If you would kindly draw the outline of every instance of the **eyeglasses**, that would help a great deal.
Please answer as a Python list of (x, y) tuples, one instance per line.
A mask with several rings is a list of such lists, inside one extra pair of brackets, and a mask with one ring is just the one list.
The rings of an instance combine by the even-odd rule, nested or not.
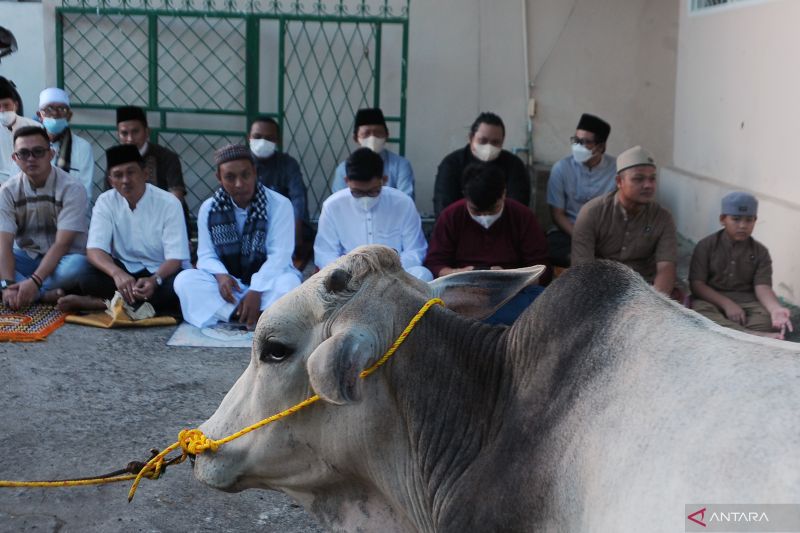
[(381, 187), (377, 187), (379, 188), (374, 188), (366, 191), (354, 189), (349, 190), (354, 198), (371, 197), (378, 197), (381, 191)]
[(599, 143), (595, 141), (587, 139), (583, 139), (575, 136), (571, 136), (570, 139), (571, 144), (578, 144), (583, 146), (589, 149)]
[(15, 152), (16, 157), (22, 161), (26, 161), (32, 157), (35, 159), (39, 159), (43, 157), (49, 153), (49, 148), (37, 147), (30, 150), (26, 149), (22, 149)]
[(39, 110), (43, 115), (49, 117), (63, 116), (67, 115), (70, 110), (69, 106), (61, 105), (49, 105)]

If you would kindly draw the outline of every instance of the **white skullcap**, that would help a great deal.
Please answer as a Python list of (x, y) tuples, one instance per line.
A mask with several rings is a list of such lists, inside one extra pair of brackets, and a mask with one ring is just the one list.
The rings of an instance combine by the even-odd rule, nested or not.
[(69, 107), (70, 103), (68, 94), (63, 89), (57, 88), (47, 88), (40, 92), (39, 101), (39, 110), (51, 104), (63, 104)]

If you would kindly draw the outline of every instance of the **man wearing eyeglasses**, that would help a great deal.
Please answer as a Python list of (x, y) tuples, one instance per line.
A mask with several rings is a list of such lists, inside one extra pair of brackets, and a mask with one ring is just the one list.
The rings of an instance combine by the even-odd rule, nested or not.
[(53, 165), (71, 174), (84, 186), (88, 198), (91, 199), (94, 191), (93, 179), (94, 169), (94, 160), (91, 146), (89, 142), (72, 132), (69, 126), (69, 122), (72, 116), (69, 97), (64, 90), (57, 88), (48, 88), (40, 92), (38, 116), (47, 132), (54, 152)]
[(339, 257), (346, 254), (359, 246), (370, 244), (381, 244), (393, 248), (398, 252), (404, 269), (410, 274), (424, 281), (431, 281), (433, 277), (430, 271), (422, 265), (427, 249), (427, 244), (422, 230), (420, 217), (413, 200), (405, 193), (385, 185), (388, 179), (384, 172), (383, 160), (380, 155), (368, 148), (360, 148), (351, 154), (346, 163), (345, 189), (335, 192), (323, 203), (314, 248), (315, 264), (321, 269)]
[(608, 123), (594, 115), (583, 114), (580, 119), (574, 136), (570, 138), (572, 155), (560, 160), (553, 166), (548, 183), (547, 201), (550, 206), (551, 216), (555, 226), (548, 231), (547, 237), (551, 260), (555, 266), (569, 267), (570, 263), (571, 240), (575, 221), (582, 206), (591, 199), (615, 190), (615, 159), (606, 153), (606, 143), (611, 129)]
[(51, 165), (50, 160), (53, 154), (46, 131), (37, 126), (26, 126), (15, 131), (13, 160), (22, 170), (0, 186), (0, 287), (3, 303), (13, 309), (22, 309), (39, 300), (52, 304), (68, 290), (74, 287), (89, 268), (85, 253), (87, 238), (87, 215), (88, 203), (85, 190), (77, 180), (62, 170)]

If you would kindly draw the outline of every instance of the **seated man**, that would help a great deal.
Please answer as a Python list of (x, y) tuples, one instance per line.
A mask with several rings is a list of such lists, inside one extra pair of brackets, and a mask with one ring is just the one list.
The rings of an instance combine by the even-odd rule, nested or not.
[(20, 116), (22, 112), (18, 100), (18, 95), (14, 83), (0, 75), (0, 184), (20, 171), (12, 159), (14, 148), (13, 133), (20, 128), (27, 126), (37, 126), (41, 128), (41, 124), (33, 120)]
[(4, 304), (14, 309), (24, 308), (39, 299), (47, 303), (53, 303), (65, 292), (61, 289), (71, 289), (89, 268), (85, 255), (88, 201), (83, 186), (74, 178), (62, 170), (51, 165), (52, 152), (46, 131), (37, 126), (26, 126), (14, 132), (14, 160), (22, 170), (3, 184), (0, 188), (0, 287)]
[(174, 278), (189, 258), (189, 248), (180, 201), (173, 195), (147, 182), (144, 159), (134, 145), (117, 145), (106, 150), (108, 177), (113, 189), (104, 192), (98, 197), (93, 209), (87, 244), (87, 258), (95, 268), (80, 280), (79, 288), (82, 295), (67, 295), (58, 300), (58, 309), (65, 311), (106, 309), (104, 299), (111, 299), (117, 290), (128, 304), (135, 306), (148, 300), (158, 314), (178, 314), (179, 303), (173, 289)]
[(558, 161), (552, 168), (547, 186), (547, 198), (554, 226), (547, 233), (548, 246), (553, 264), (567, 268), (570, 264), (571, 237), (576, 218), (582, 206), (591, 199), (615, 190), (615, 160), (605, 152), (606, 144), (610, 131), (610, 125), (599, 118), (589, 114), (582, 114), (575, 133), (571, 139), (572, 155)]
[(720, 219), (723, 229), (701, 240), (694, 249), (690, 266), (689, 279), (694, 298), (692, 309), (723, 326), (758, 335), (782, 339), (787, 331), (793, 331), (789, 309), (781, 306), (772, 288), (772, 262), (767, 248), (751, 237), (757, 218), (758, 201), (752, 195), (741, 192), (733, 192), (723, 197)]
[(217, 168), (216, 176), (220, 185), (212, 197), (203, 202), (198, 213), (198, 255), (197, 268), (180, 272), (175, 283), (175, 289), (180, 299), (184, 320), (199, 328), (233, 318), (253, 329), (262, 311), (283, 295), (301, 284), (301, 274), (293, 267), (291, 259), (294, 246), (294, 213), (289, 200), (258, 182), (253, 154), (245, 145), (229, 145), (217, 151), (215, 157)]
[[(355, 120), (353, 139), (358, 146), (369, 148), (380, 155), (384, 163), (384, 173), (387, 177), (387, 185), (403, 192), (414, 200), (415, 177), (410, 162), (406, 159), (385, 148), (385, 143), (389, 136), (388, 128), (382, 110), (378, 108), (358, 109)], [(331, 188), (334, 193), (345, 188), (346, 163), (343, 161), (337, 166)]]
[[(474, 164), (467, 167), (463, 178), (464, 188), (464, 198), (446, 207), (439, 216), (435, 224), (425, 264), (436, 277), (478, 269), (502, 270), (543, 264), (548, 266), (548, 256), (545, 236), (535, 215), (524, 205), (507, 197), (505, 176), (499, 167), (480, 164)], [(527, 288), (499, 311), (487, 322), (511, 324), (542, 290), (541, 286)], [(551, 273), (546, 272), (539, 281), (545, 285), (548, 281)]]
[(47, 88), (40, 93), (37, 115), (41, 121), (49, 136), (51, 145), (55, 152), (52, 164), (69, 173), (83, 185), (87, 194), (87, 198), (91, 201), (94, 191), (94, 160), (92, 148), (89, 142), (72, 132), (69, 126), (69, 122), (72, 116), (69, 97), (64, 90), (57, 88)]
[(150, 141), (150, 131), (145, 113), (142, 108), (134, 106), (123, 106), (116, 109), (117, 134), (120, 144), (128, 144), (136, 146), (144, 159), (148, 182), (154, 184), (158, 187), (171, 193), (184, 204), (186, 192), (180, 159), (175, 152)]
[(247, 137), (250, 149), (256, 159), (256, 168), (259, 182), (269, 189), (278, 193), (289, 199), (293, 205), (295, 224), (295, 247), (293, 256), (295, 265), (302, 269), (310, 257), (313, 240), (313, 229), (310, 223), (307, 205), (307, 191), (299, 164), (296, 160), (287, 154), (277, 150), (281, 143), (279, 124), (274, 119), (262, 116), (255, 119), (251, 125)]
[(463, 185), (462, 181), (466, 167), (472, 164), (481, 163), (501, 169), (506, 179), (507, 196), (527, 206), (530, 204), (530, 177), (525, 165), (520, 158), (503, 148), (506, 133), (504, 123), (498, 115), (490, 112), (482, 112), (472, 123), (468, 137), (468, 143), (465, 147), (452, 152), (443, 158), (438, 167), (434, 187), (434, 211), (437, 218), (445, 207), (463, 198)]
[(572, 266), (598, 259), (608, 259), (620, 262), (630, 267), (661, 292), (668, 296), (679, 297), (675, 293), (677, 246), (676, 228), (670, 212), (655, 202), (657, 170), (653, 157), (639, 145), (620, 154), (617, 160), (616, 190), (587, 202), (580, 211), (574, 227), (572, 245)]
[(429, 270), (422, 266), (427, 246), (421, 225), (421, 220), (413, 201), (408, 195), (393, 188), (384, 186), (388, 178), (383, 172), (383, 160), (378, 154), (367, 148), (359, 148), (346, 160), (346, 188), (331, 195), (323, 204), (314, 247), (315, 263), (320, 269), (359, 246), (369, 244), (380, 244), (395, 248), (406, 271), (424, 281), (432, 281), (432, 276)]

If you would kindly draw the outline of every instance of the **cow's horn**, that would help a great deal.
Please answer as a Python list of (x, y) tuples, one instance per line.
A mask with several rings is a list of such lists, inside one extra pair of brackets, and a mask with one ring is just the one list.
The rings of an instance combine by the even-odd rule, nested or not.
[(339, 292), (347, 288), (347, 286), (351, 278), (351, 274), (345, 270), (341, 269), (335, 269), (330, 272), (325, 280), (325, 287), (328, 292), (334, 293)]

